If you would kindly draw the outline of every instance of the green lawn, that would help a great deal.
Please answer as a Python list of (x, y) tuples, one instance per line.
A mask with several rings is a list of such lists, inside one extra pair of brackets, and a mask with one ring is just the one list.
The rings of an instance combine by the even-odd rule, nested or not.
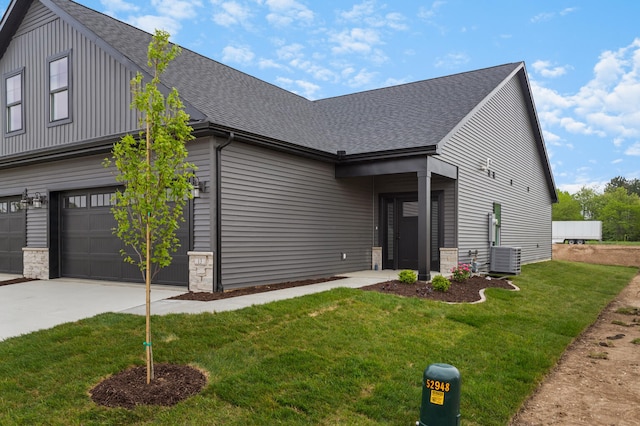
[(636, 273), (637, 269), (553, 261), (525, 266), (521, 275), (513, 280), (523, 291), (487, 290), (488, 302), (476, 305), (454, 305), (350, 289), (340, 289), (228, 313), (153, 317), (155, 362), (189, 363), (209, 372), (209, 384), (201, 394), (172, 407), (140, 407), (132, 411), (95, 406), (87, 395), (90, 388), (107, 376), (132, 365), (144, 365), (144, 317), (111, 313), (0, 342), (0, 425), (26, 424), (77, 425), (103, 424), (230, 425), (309, 425), (413, 425), (419, 417), (422, 371), (433, 362), (449, 363), (460, 369), (462, 380), (461, 411), (463, 425), (505, 425), (570, 343), (622, 289)]

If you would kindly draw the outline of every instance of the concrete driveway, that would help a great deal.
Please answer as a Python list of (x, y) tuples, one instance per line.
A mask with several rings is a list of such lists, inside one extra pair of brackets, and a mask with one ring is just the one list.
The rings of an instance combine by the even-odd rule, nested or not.
[[(60, 278), (51, 280), (32, 281), (23, 283), (0, 286), (0, 341), (9, 338), (107, 312), (114, 312), (144, 315), (146, 309), (144, 285), (68, 278)], [(151, 312), (154, 316), (172, 313), (195, 314), (205, 312), (223, 312), (324, 291), (339, 287), (359, 288), (368, 285), (397, 278), (397, 271), (386, 270), (384, 271), (360, 271), (341, 275), (344, 279), (285, 289), (207, 302), (180, 300), (165, 300), (170, 297), (188, 292), (187, 287), (152, 286), (151, 297), (152, 301)], [(0, 281), (9, 280), (20, 276), (0, 274)]]
[[(119, 312), (145, 305), (145, 288), (143, 284), (133, 284), (77, 279), (64, 278), (51, 280), (39, 280), (16, 284), (0, 286), (0, 341), (5, 339), (23, 334), (107, 312)], [(187, 287), (153, 286), (151, 293), (152, 302), (187, 292)], [(0, 274), (0, 281), (19, 277)]]

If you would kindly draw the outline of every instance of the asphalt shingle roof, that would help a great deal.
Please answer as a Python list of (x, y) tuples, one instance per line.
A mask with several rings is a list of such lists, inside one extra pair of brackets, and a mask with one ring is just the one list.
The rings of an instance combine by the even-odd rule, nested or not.
[[(315, 101), (311, 101), (184, 48), (182, 53), (172, 64), (162, 80), (166, 85), (176, 87), (184, 100), (204, 114), (210, 122), (216, 125), (319, 151), (335, 154), (337, 150), (344, 150), (349, 154), (357, 154), (427, 147), (435, 145), (522, 63), (515, 63), (397, 86)], [(147, 71), (147, 49), (151, 35), (127, 24), (68, 0), (50, 0), (55, 4), (137, 66)]]

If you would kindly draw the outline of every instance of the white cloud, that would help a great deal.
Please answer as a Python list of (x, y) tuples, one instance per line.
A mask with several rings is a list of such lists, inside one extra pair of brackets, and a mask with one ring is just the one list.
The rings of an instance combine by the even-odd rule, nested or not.
[(246, 64), (250, 63), (253, 59), (255, 55), (248, 46), (242, 46), (238, 47), (232, 46), (226, 46), (223, 50), (222, 54), (222, 58), (223, 62), (233, 62), (237, 63)]
[(258, 63), (259, 68), (264, 69), (270, 69), (268, 68), (275, 69), (286, 69), (287, 67), (283, 66), (285, 65), (280, 64), (273, 60), (269, 59), (260, 59)]
[(569, 7), (557, 12), (543, 12), (538, 14), (531, 18), (531, 22), (534, 23), (549, 21), (555, 18), (559, 15), (560, 16), (565, 16), (578, 10), (578, 8), (573, 7)]
[(404, 77), (406, 78), (387, 78), (382, 84), (383, 87), (388, 87), (400, 85), (408, 83), (414, 81), (413, 79), (409, 77)]
[(368, 85), (373, 81), (377, 74), (376, 72), (371, 72), (365, 69), (363, 69), (352, 77), (349, 78), (348, 83), (349, 87), (355, 88), (362, 87)]
[(611, 164), (618, 164), (623, 162), (625, 160), (621, 159), (616, 159), (612, 161), (611, 160)]
[(375, 45), (381, 44), (380, 36), (377, 30), (366, 28), (354, 28), (350, 30), (344, 30), (339, 33), (334, 33), (330, 35), (330, 41), (337, 45), (332, 48), (333, 52), (337, 54), (346, 54), (350, 53), (367, 54), (372, 52)]
[(316, 93), (320, 90), (320, 86), (310, 82), (302, 80), (295, 80), (287, 78), (280, 77), (276, 79), (277, 84), (290, 91), (305, 97), (306, 99), (314, 100), (316, 96)]
[(216, 9), (213, 15), (213, 19), (215, 23), (222, 26), (229, 27), (236, 25), (241, 25), (245, 27), (250, 27), (249, 20), (251, 16), (251, 10), (248, 5), (241, 4), (235, 1), (225, 1), (223, 2), (214, 2), (214, 6)]
[(555, 14), (554, 12), (544, 12), (536, 15), (532, 18), (531, 17), (531, 22), (535, 23), (548, 21), (554, 18)]
[(469, 62), (470, 58), (466, 53), (462, 52), (451, 52), (444, 57), (440, 57), (436, 59), (434, 66), (441, 68), (456, 68)]
[(563, 9), (560, 13), (561, 16), (564, 16), (574, 12), (578, 10), (578, 8), (574, 7), (571, 7)]
[(139, 10), (139, 7), (133, 3), (130, 3), (123, 0), (101, 0), (101, 3), (105, 9), (107, 14), (112, 15), (118, 12), (134, 12)]
[(267, 16), (267, 21), (274, 26), (279, 27), (285, 27), (295, 23), (300, 24), (307, 25), (313, 22), (315, 15), (309, 8), (295, 0), (266, 0), (265, 3), (271, 12)]
[(351, 10), (339, 13), (340, 18), (347, 21), (356, 22), (360, 24), (364, 23), (372, 27), (387, 27), (394, 30), (400, 31), (404, 31), (408, 29), (405, 16), (398, 12), (389, 12), (383, 15), (378, 9), (386, 8), (386, 5), (379, 8), (376, 6), (376, 2), (372, 0), (367, 0), (362, 3), (353, 6)]
[(351, 10), (342, 12), (338, 15), (343, 19), (352, 21), (356, 20), (360, 20), (371, 15), (375, 12), (375, 1), (371, 0), (367, 0), (362, 3), (353, 6)]
[(173, 37), (177, 34), (181, 28), (181, 24), (176, 20), (170, 17), (154, 15), (144, 15), (142, 16), (135, 16), (127, 18), (127, 22), (136, 27), (153, 34), (157, 28), (169, 32)]
[(447, 3), (444, 1), (434, 1), (429, 8), (424, 7), (420, 7), (418, 14), (418, 17), (423, 20), (429, 25), (437, 29), (440, 33), (444, 34), (447, 30), (443, 25), (437, 22), (435, 18), (436, 18), (438, 13), (438, 9)]
[[(542, 125), (546, 129), (555, 126), (561, 127), (565, 130), (577, 134), (594, 135), (613, 138), (615, 146), (621, 145), (623, 139), (640, 137), (640, 111), (637, 106), (640, 98), (640, 37), (629, 45), (614, 51), (603, 51), (594, 67), (593, 78), (573, 94), (562, 94), (545, 87), (542, 83), (531, 80), (531, 84)], [(534, 69), (547, 70), (548, 63), (542, 61), (534, 63)]]
[(568, 66), (553, 66), (549, 61), (537, 60), (532, 65), (534, 71), (544, 77), (555, 78), (564, 75), (570, 67)]
[(161, 15), (171, 17), (178, 20), (194, 18), (198, 13), (196, 9), (203, 6), (201, 0), (152, 0), (151, 3)]
[(625, 155), (634, 156), (640, 156), (640, 142), (635, 142), (635, 143), (624, 151)]
[(279, 59), (286, 60), (291, 60), (295, 58), (301, 58), (305, 55), (303, 54), (304, 46), (298, 43), (293, 43), (295, 44), (284, 45), (277, 49), (276, 53)]
[(431, 6), (430, 8), (422, 7), (419, 9), (419, 13), (418, 16), (422, 19), (426, 20), (430, 20), (434, 17), (436, 16), (437, 12), (438, 9), (446, 3), (445, 1), (434, 1)]

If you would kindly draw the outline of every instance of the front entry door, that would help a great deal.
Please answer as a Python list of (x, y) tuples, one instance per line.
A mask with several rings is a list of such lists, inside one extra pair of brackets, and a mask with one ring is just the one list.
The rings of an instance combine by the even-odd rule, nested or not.
[(397, 241), (398, 263), (398, 269), (407, 269), (418, 270), (418, 203), (417, 199), (397, 199), (398, 236)]
[[(383, 269), (418, 269), (418, 199), (417, 194), (382, 196), (381, 227), (381, 238), (383, 250)], [(440, 258), (438, 249), (443, 246), (442, 223), (442, 191), (432, 192), (431, 203), (431, 271), (439, 271)]]

